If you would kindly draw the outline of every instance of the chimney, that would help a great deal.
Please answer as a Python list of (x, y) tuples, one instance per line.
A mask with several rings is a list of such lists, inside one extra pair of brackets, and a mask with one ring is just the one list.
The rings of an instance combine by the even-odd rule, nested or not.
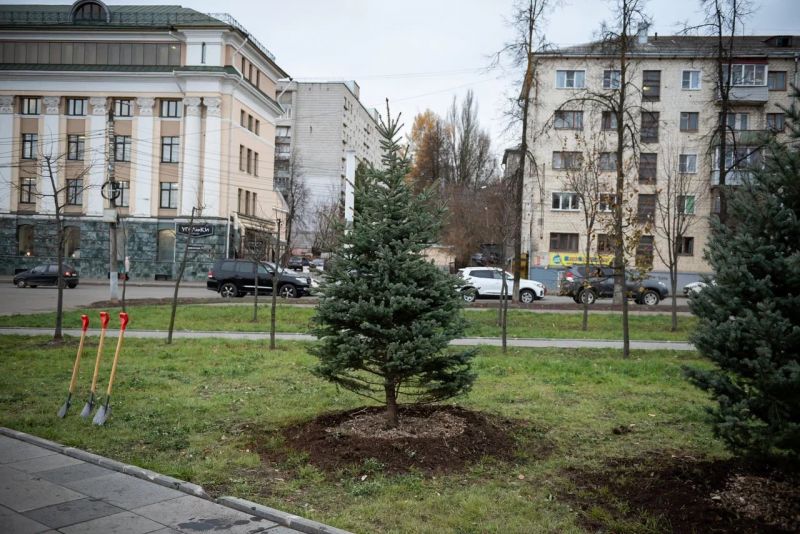
[(640, 22), (638, 26), (637, 32), (637, 36), (638, 44), (642, 45), (648, 43), (648, 37), (647, 33), (649, 26), (649, 24), (645, 22)]

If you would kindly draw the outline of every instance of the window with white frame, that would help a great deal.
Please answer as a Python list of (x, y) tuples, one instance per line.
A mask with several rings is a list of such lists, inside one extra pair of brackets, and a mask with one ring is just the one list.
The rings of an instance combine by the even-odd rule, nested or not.
[(552, 168), (556, 170), (578, 170), (582, 165), (582, 153), (580, 152), (556, 151), (558, 152), (553, 152)]
[(682, 90), (699, 90), (701, 87), (700, 83), (701, 77), (701, 70), (682, 70)]
[(742, 113), (728, 112), (726, 119), (726, 124), (729, 129), (734, 130), (748, 130), (749, 126), (749, 113)]
[(616, 195), (612, 193), (600, 193), (598, 201), (598, 211), (606, 213), (613, 211), (615, 203)]
[(554, 113), (554, 129), (572, 129), (579, 130), (583, 128), (583, 111), (571, 111), (559, 110)]
[(697, 154), (679, 154), (679, 172), (693, 174), (697, 172)]
[[(731, 67), (730, 82), (732, 86), (765, 86), (767, 82), (767, 72), (766, 65), (762, 64), (733, 64)], [(723, 65), (723, 80), (728, 80), (727, 73), (728, 72), (727, 65)]]
[(680, 195), (677, 200), (677, 204), (679, 213), (682, 214), (690, 215), (695, 213), (695, 195)]
[(556, 70), (556, 88), (567, 89), (576, 89), (585, 88), (585, 70)]
[(577, 193), (567, 192), (552, 192), (552, 209), (558, 211), (576, 211), (579, 209), (580, 205), (579, 197)]
[(621, 81), (621, 70), (604, 70), (603, 75), (603, 89), (619, 89)]
[(67, 98), (66, 101), (67, 107), (66, 114), (70, 116), (82, 116), (86, 115), (87, 99), (83, 98)]
[(20, 113), (23, 115), (39, 115), (40, 99), (37, 97), (22, 97), (20, 103)]

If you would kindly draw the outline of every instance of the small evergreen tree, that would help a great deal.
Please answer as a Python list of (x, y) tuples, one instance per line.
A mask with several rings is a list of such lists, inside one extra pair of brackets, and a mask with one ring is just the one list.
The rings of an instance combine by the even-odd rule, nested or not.
[(705, 254), (715, 271), (716, 285), (710, 285), (691, 301), (692, 310), (700, 319), (692, 339), (699, 351), (717, 364), (718, 370), (687, 369), (689, 379), (697, 386), (711, 393), (718, 403), (712, 411), (716, 433), (736, 452), (777, 452), (800, 456), (800, 149), (800, 112), (794, 104), (787, 111), (790, 128), (788, 143), (773, 138), (766, 144), (763, 169), (757, 170), (752, 181), (731, 191), (729, 209), (733, 222), (730, 227), (717, 223)]
[(321, 341), (311, 351), (319, 360), (315, 374), (353, 392), (385, 403), (387, 427), (398, 426), (398, 396), (403, 394), (417, 402), (429, 402), (447, 399), (468, 391), (474, 379), (469, 365), (475, 351), (456, 352), (448, 350), (449, 341), (463, 333), (464, 326), (460, 311), (461, 300), (456, 279), (438, 269), (423, 256), (423, 250), (436, 240), (443, 216), (443, 208), (432, 208), (430, 190), (416, 196), (405, 181), (410, 166), (397, 140), (400, 128), (399, 118), (392, 120), (387, 106), (387, 120), (380, 125), (384, 153), (382, 169), (369, 168), (355, 190), (356, 213), (353, 227), (346, 230), (339, 248), (334, 254), (314, 320), (314, 333)]

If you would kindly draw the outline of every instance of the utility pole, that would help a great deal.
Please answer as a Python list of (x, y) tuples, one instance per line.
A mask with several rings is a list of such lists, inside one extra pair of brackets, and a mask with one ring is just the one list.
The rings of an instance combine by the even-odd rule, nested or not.
[(109, 301), (114, 302), (119, 301), (118, 273), (117, 250), (117, 221), (116, 198), (119, 194), (115, 179), (115, 153), (116, 149), (114, 121), (114, 109), (112, 104), (109, 108), (107, 127), (108, 145), (110, 148), (108, 152), (107, 164), (108, 174), (108, 199), (110, 204), (109, 231)]

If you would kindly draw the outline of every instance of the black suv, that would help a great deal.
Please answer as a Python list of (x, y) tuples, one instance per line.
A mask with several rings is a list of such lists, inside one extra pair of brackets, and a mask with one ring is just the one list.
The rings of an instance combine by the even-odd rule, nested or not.
[[(56, 285), (58, 282), (58, 263), (38, 265), (31, 269), (16, 274), (13, 279), (13, 283), (19, 288), (30, 287), (34, 288), (40, 285)], [(79, 282), (79, 276), (74, 267), (63, 263), (63, 284), (69, 288), (75, 288)]]
[[(255, 293), (255, 262), (251, 260), (245, 260), (226, 259), (216, 261), (208, 274), (207, 289), (217, 292), (224, 298), (239, 297)], [(285, 270), (281, 270), (278, 280), (278, 295), (283, 298), (294, 298), (309, 294), (312, 282), (310, 278), (301, 278), (288, 274)], [(262, 262), (258, 264), (258, 294), (266, 294), (271, 293), (273, 286), (273, 274), (275, 270), (275, 264)]]
[[(575, 265), (568, 268), (561, 282), (559, 294), (571, 296), (576, 303), (587, 302), (592, 305), (598, 298), (613, 298), (614, 282), (614, 268), (605, 266), (590, 265), (587, 276), (586, 265)], [(669, 294), (668, 287), (663, 283), (651, 278), (638, 280), (634, 272), (626, 271), (626, 281), (628, 297), (633, 299), (637, 304), (656, 305)]]

